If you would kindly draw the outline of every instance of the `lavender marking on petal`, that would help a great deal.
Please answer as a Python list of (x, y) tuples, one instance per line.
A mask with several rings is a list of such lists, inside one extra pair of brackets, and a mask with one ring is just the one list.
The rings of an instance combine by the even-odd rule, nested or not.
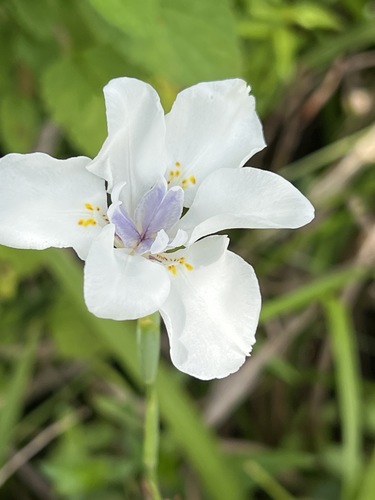
[(139, 243), (141, 241), (141, 237), (135, 226), (133, 222), (124, 209), (119, 206), (113, 210), (110, 218), (111, 222), (115, 225), (116, 229), (116, 233), (126, 247), (136, 247)]
[(121, 205), (119, 198), (120, 188), (108, 211), (108, 216), (111, 222), (115, 224), (116, 228), (116, 234), (121, 240), (126, 247), (134, 249), (138, 255), (151, 251), (151, 246), (155, 249), (167, 248), (170, 242), (167, 232), (175, 226), (182, 214), (184, 193), (181, 187), (173, 187), (168, 191), (166, 182), (163, 178), (142, 196), (134, 212), (134, 220), (130, 217), (126, 211)]
[(150, 222), (145, 233), (150, 236), (152, 235), (163, 229), (167, 232), (177, 223), (181, 216), (183, 208), (184, 193), (181, 187), (174, 187), (169, 190), (162, 201)]
[(143, 235), (146, 233), (147, 229), (155, 214), (167, 193), (167, 186), (166, 182), (163, 177), (158, 183), (153, 186), (150, 190), (143, 195), (135, 209), (134, 215), (134, 219), (135, 223), (138, 228), (140, 234)]

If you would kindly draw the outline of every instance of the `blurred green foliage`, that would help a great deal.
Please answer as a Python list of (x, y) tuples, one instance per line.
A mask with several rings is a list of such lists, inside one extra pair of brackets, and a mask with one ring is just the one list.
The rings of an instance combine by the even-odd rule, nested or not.
[[(375, 143), (375, 4), (369, 0), (316, 1), (266, 0), (0, 0), (0, 153), (45, 149), (60, 157), (97, 154), (106, 134), (102, 88), (111, 78), (127, 75), (147, 80), (157, 89), (167, 111), (179, 90), (200, 81), (242, 76), (252, 85), (270, 147), (254, 161), (286, 176), (311, 198), (317, 209), (317, 221), (300, 231), (231, 231), (232, 247), (256, 267), (265, 299), (255, 352), (242, 370), (225, 381), (207, 383), (187, 378), (171, 367), (165, 338), (162, 346), (163, 356), (157, 385), (162, 419), (159, 475), (164, 498), (237, 500), (309, 498), (319, 500), (371, 500), (375, 495), (375, 443), (374, 243), (375, 155), (370, 146)], [(109, 500), (147, 498), (142, 481), (141, 457), (144, 405), (137, 365), (134, 324), (99, 320), (88, 313), (83, 302), (81, 265), (69, 251), (19, 251), (0, 246), (0, 499)]]

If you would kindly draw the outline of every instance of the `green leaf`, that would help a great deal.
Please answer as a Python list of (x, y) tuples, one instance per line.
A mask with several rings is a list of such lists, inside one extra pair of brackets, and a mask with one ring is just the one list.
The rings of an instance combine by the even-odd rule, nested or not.
[[(36, 74), (38, 78), (51, 64), (52, 66), (58, 58), (61, 50), (58, 40), (51, 38), (48, 42), (32, 39), (26, 34), (19, 32), (14, 38), (13, 46), (14, 56), (14, 60), (19, 61), (19, 65), (22, 69), (21, 78), (19, 78), (19, 84), (21, 87), (31, 88), (36, 92), (37, 82)], [(35, 102), (39, 104), (38, 100), (36, 100), (34, 95)]]
[(10, 94), (2, 98), (0, 108), (0, 128), (3, 141), (6, 150), (10, 152), (15, 151), (22, 153), (29, 152), (35, 144), (39, 128), (39, 116), (34, 101), (14, 94)]
[(273, 31), (274, 26), (264, 21), (250, 19), (240, 20), (238, 27), (239, 34), (245, 38), (253, 40), (268, 40)]
[(15, 19), (31, 34), (37, 38), (41, 39), (45, 39), (51, 36), (56, 21), (57, 7), (58, 3), (53, 0), (39, 0), (35, 1), (23, 0), (8, 0), (7, 7)]
[(89, 0), (91, 4), (104, 19), (126, 37), (122, 41), (120, 33), (117, 39), (117, 47), (125, 53), (135, 64), (140, 65), (153, 74), (166, 76), (173, 82), (183, 85), (188, 85), (203, 80), (218, 79), (237, 75), (240, 71), (240, 55), (236, 37), (234, 20), (229, 1), (225, 0), (218, 2), (211, 0), (202, 1), (198, 0), (182, 0), (178, 2), (171, 0), (148, 0), (140, 3), (136, 0)]
[(3, 263), (12, 267), (20, 277), (27, 276), (37, 271), (41, 266), (41, 262), (35, 259), (35, 252), (31, 251), (10, 248), (0, 244), (0, 263)]
[(106, 136), (105, 113), (104, 99), (100, 85), (96, 86), (88, 81), (78, 64), (71, 59), (67, 58), (58, 61), (45, 72), (42, 79), (42, 95), (53, 118), (64, 130), (73, 145), (89, 156), (95, 156), (102, 144)]
[(98, 354), (106, 354), (105, 344), (96, 337), (91, 334), (89, 330), (86, 322), (76, 315), (67, 314), (71, 302), (66, 294), (61, 294), (52, 306), (49, 322), (51, 333), (54, 339), (59, 353), (63, 356), (70, 358), (89, 359)]
[(142, 2), (135, 0), (89, 0), (89, 2), (106, 21), (124, 33), (129, 36), (147, 39), (152, 28), (152, 23), (154, 22), (157, 11), (157, 3), (153, 0), (142, 0)]
[(275, 56), (275, 68), (278, 75), (281, 80), (285, 80), (292, 75), (295, 68), (295, 56), (297, 48), (297, 39), (293, 32), (288, 29), (280, 28), (275, 28), (272, 37)]
[(317, 29), (331, 29), (335, 30), (340, 29), (341, 23), (337, 16), (331, 11), (315, 3), (305, 2), (298, 2), (292, 7), (287, 8), (283, 12), (286, 18), (305, 28), (310, 30)]
[[(42, 462), (42, 471), (53, 481), (54, 487), (63, 498), (90, 498), (97, 492), (102, 492), (102, 498), (108, 498), (105, 494), (115, 481), (125, 484), (134, 473), (136, 464), (129, 458), (125, 460), (119, 460), (101, 452), (101, 446), (106, 447), (114, 438), (113, 434), (115, 430), (107, 426), (86, 423), (83, 425), (79, 424), (70, 428), (66, 431), (49, 459)], [(117, 437), (117, 441), (122, 438)]]
[(101, 89), (113, 78), (134, 74), (134, 71), (125, 60), (123, 56), (113, 49), (114, 48), (108, 45), (96, 45), (80, 53), (77, 59), (80, 69), (90, 83)]

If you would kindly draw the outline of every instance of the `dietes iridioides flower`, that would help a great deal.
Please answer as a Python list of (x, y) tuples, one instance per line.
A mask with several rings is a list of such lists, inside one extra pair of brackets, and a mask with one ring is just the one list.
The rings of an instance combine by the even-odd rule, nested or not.
[[(201, 379), (221, 378), (239, 369), (254, 344), (261, 303), (258, 282), (252, 267), (241, 258), (227, 249), (229, 241), (226, 236), (207, 236), (221, 230), (232, 228), (298, 228), (312, 220), (315, 212), (308, 200), (290, 183), (274, 173), (243, 166), (250, 157), (265, 147), (261, 124), (255, 112), (255, 102), (245, 82), (238, 79), (198, 84), (180, 93), (170, 112), (165, 116), (157, 94), (148, 84), (129, 78), (119, 78), (111, 81), (104, 89), (109, 136), (94, 161), (85, 157), (57, 160), (45, 154), (10, 154), (0, 159), (0, 243), (18, 248), (72, 247), (85, 262), (84, 277), (84, 294), (88, 309), (98, 317), (122, 320), (139, 318), (160, 310), (169, 336), (172, 361), (180, 370)], [(107, 191), (112, 203), (107, 205)]]

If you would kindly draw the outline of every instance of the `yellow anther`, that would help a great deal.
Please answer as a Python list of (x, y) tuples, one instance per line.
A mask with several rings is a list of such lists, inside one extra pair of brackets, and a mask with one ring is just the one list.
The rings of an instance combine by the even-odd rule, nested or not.
[(173, 179), (175, 175), (175, 171), (171, 170), (169, 172), (169, 177), (167, 181), (168, 186), (169, 185)]
[(181, 185), (183, 189), (186, 189), (189, 185), (190, 184), (194, 185), (195, 183), (196, 185), (196, 180), (195, 176), (190, 176), (189, 178), (185, 178), (181, 181)]
[(172, 179), (179, 177), (181, 174), (180, 166), (181, 168), (181, 166), (179, 162), (176, 162), (175, 165), (178, 168), (175, 170), (169, 170), (169, 176), (167, 182), (169, 184), (174, 180)]
[[(92, 226), (96, 226), (97, 222), (94, 217), (89, 216), (92, 215), (88, 213), (89, 217), (83, 218), (78, 220), (78, 225), (85, 227)], [(88, 202), (84, 204), (85, 209), (91, 212), (100, 212), (101, 210), (100, 206), (95, 206)], [(105, 220), (106, 220), (106, 216), (102, 215)]]
[(168, 269), (173, 275), (176, 275), (177, 274), (177, 270), (175, 265), (170, 265), (169, 264)]
[(91, 225), (95, 226), (97, 223), (94, 219), (90, 218), (86, 219), (80, 219), (77, 224), (85, 227), (87, 227)]
[(173, 264), (168, 264), (167, 267), (168, 271), (170, 271), (173, 275), (177, 275), (177, 266), (178, 264), (183, 266), (188, 270), (190, 271), (194, 269), (194, 268), (191, 264), (187, 263), (185, 257), (175, 258), (167, 258), (161, 255), (159, 255), (157, 260), (159, 260), (159, 262), (166, 261), (167, 261), (166, 264), (170, 262), (173, 262)]

